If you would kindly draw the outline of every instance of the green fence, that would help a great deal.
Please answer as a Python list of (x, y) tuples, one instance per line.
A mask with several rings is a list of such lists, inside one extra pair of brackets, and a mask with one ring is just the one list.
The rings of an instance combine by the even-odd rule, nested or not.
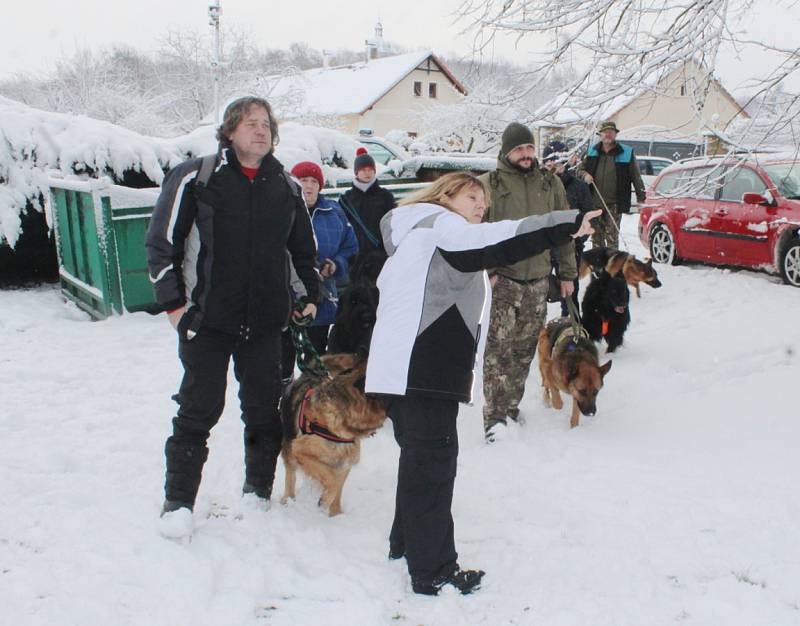
[[(147, 268), (145, 248), (145, 236), (159, 189), (131, 189), (113, 185), (109, 179), (78, 181), (51, 178), (49, 182), (51, 211), (56, 237), (61, 288), (63, 295), (98, 320), (114, 314), (139, 311), (157, 312), (159, 308), (156, 303)], [(385, 185), (399, 200), (427, 183), (406, 183)], [(324, 196), (336, 199), (348, 188), (341, 187), (322, 190)]]

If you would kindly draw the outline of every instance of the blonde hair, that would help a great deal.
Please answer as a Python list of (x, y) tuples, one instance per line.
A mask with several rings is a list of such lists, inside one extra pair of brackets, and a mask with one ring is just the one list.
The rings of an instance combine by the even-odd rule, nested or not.
[(421, 203), (430, 203), (440, 205), (449, 210), (453, 210), (448, 201), (466, 189), (476, 187), (486, 194), (486, 190), (482, 182), (474, 175), (468, 172), (453, 172), (440, 177), (430, 185), (411, 194), (400, 201), (399, 206)]

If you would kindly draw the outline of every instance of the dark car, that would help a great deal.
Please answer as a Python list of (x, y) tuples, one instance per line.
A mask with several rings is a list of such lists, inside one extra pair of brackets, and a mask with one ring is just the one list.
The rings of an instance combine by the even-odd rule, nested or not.
[(714, 264), (761, 269), (781, 275), (786, 283), (800, 288), (800, 160), (775, 156), (749, 156), (745, 158), (727, 157), (695, 159), (678, 163), (665, 169), (656, 180), (640, 212), (639, 236), (656, 263), (674, 263), (682, 259)]

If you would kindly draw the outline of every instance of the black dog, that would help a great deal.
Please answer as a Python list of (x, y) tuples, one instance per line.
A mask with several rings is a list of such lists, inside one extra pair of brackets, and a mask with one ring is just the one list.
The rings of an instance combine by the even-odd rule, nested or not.
[(388, 257), (386, 253), (381, 249), (374, 249), (358, 254), (355, 261), (351, 266), (349, 273), (349, 279), (351, 284), (366, 284), (374, 286), (381, 271)]
[(624, 276), (620, 273), (613, 276), (603, 270), (597, 278), (592, 280), (586, 291), (582, 306), (582, 323), (593, 341), (606, 340), (608, 353), (614, 352), (623, 342), (623, 336), (630, 321), (629, 303), (630, 295)]
[(365, 282), (361, 282), (349, 285), (339, 298), (337, 311), (334, 323), (330, 333), (327, 351), (331, 354), (346, 353), (358, 354), (363, 357), (368, 356), (372, 332), (375, 324), (378, 301), (378, 288)]

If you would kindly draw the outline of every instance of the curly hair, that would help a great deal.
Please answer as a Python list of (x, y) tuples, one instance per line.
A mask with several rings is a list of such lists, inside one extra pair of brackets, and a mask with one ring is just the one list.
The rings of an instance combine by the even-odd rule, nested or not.
[(279, 139), (278, 123), (267, 100), (254, 96), (247, 96), (236, 99), (227, 106), (225, 110), (222, 123), (217, 129), (216, 138), (222, 148), (227, 148), (231, 147), (230, 135), (233, 133), (238, 125), (254, 105), (265, 109), (268, 115), (272, 145), (273, 150), (278, 145)]

